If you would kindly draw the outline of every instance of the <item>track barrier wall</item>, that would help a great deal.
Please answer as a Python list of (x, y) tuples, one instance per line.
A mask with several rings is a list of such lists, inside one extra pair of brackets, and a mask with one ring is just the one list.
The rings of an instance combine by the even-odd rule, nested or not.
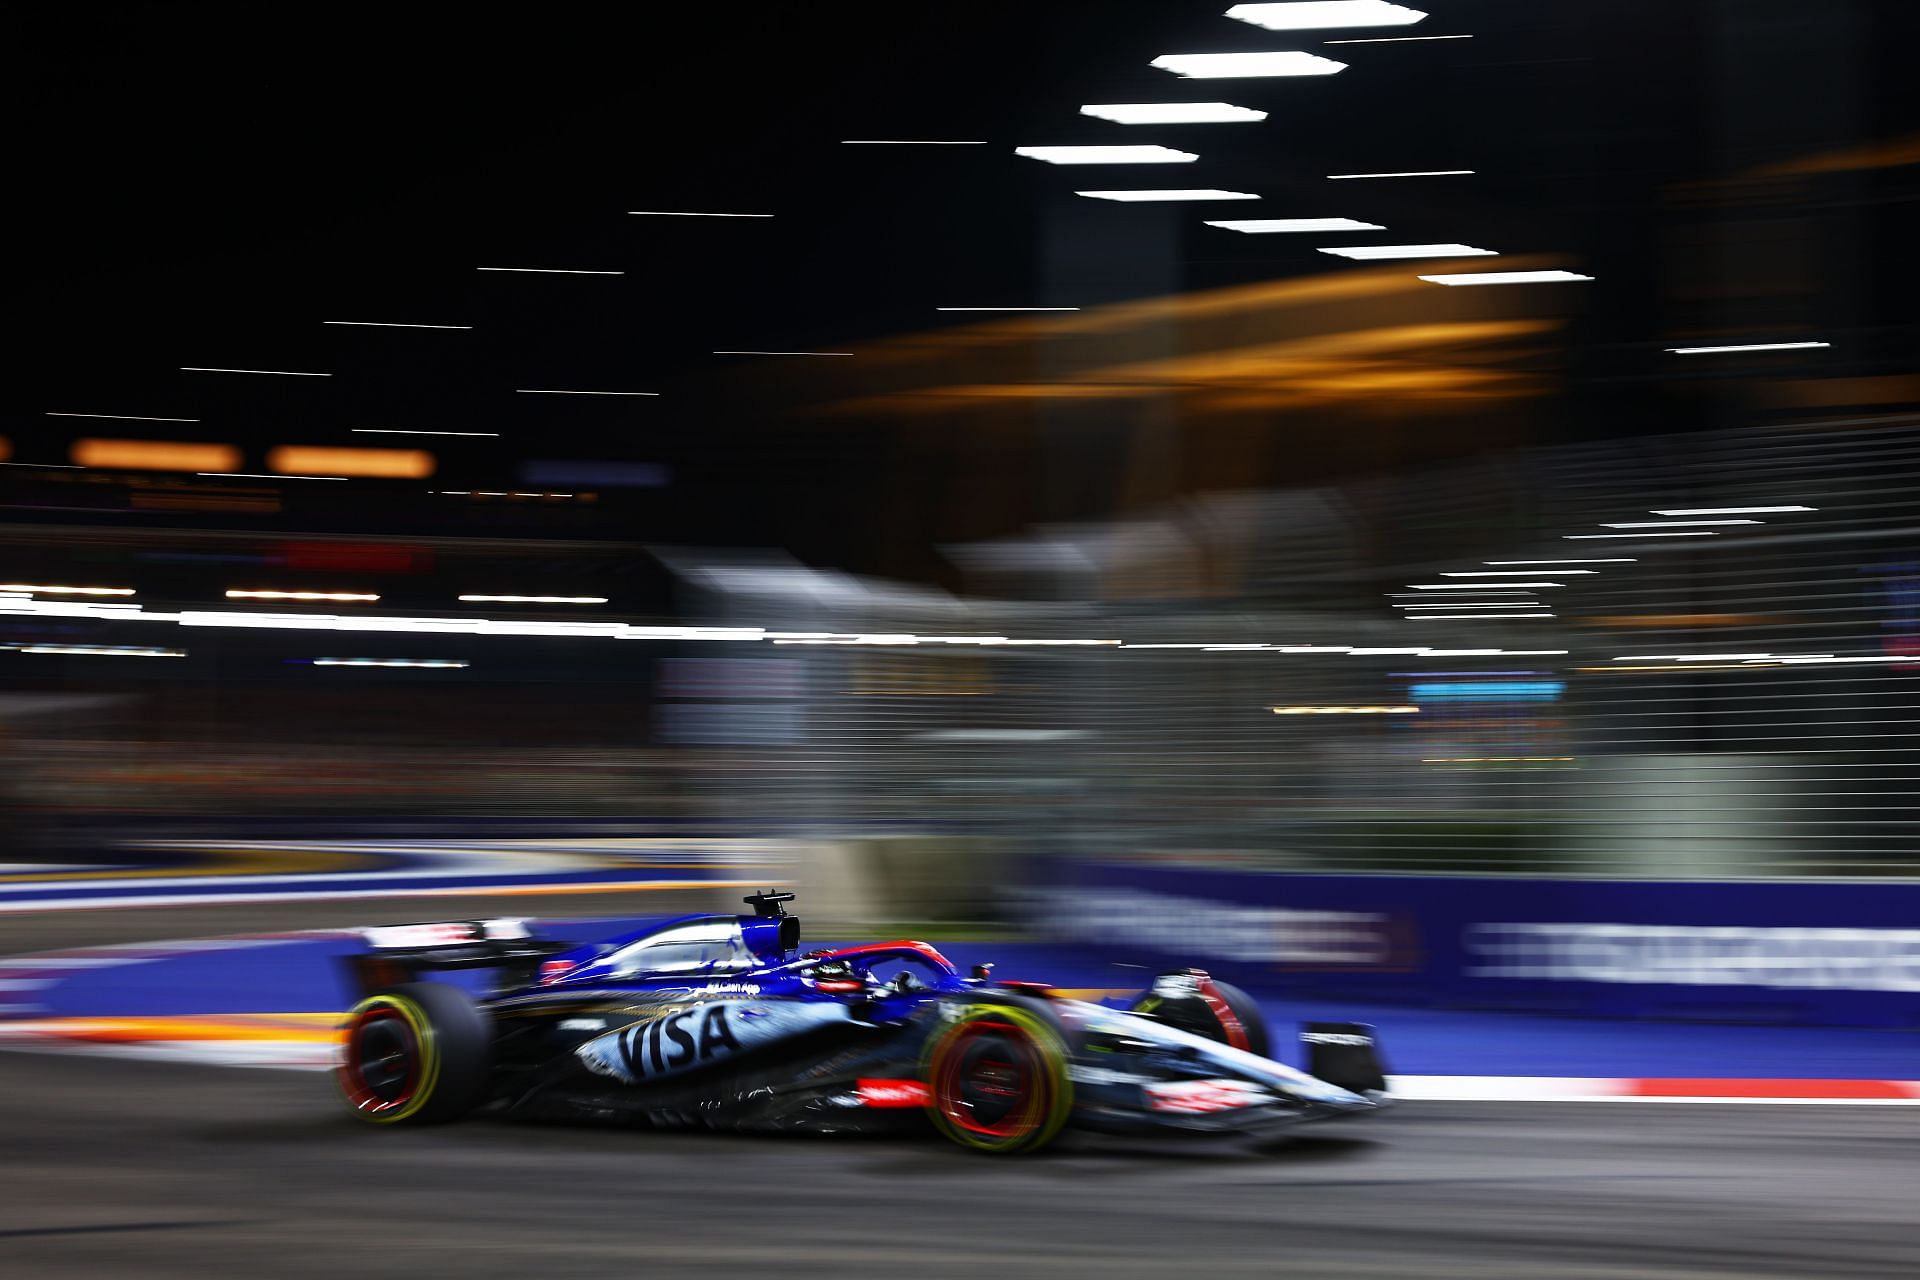
[(1622, 1018), (1787, 1025), (1920, 1028), (1920, 882), (1677, 882), (1454, 876), (1330, 876), (1078, 862), (1056, 864), (1030, 893), (1034, 923), (1043, 934), (1150, 967), (1196, 964), (1259, 993), (1305, 999)]

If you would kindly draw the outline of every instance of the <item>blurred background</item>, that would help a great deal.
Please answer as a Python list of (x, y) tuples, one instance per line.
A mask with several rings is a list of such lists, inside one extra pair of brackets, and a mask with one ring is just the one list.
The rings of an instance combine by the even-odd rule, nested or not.
[[(1887, 875), (1912, 866), (1910, 655), (1916, 653), (1914, 201), (1919, 147), (1904, 68), (1910, 5), (1572, 3), (1542, 10), (1466, 0), (1417, 21), (1251, 14), (1280, 31), (1190, 5), (992, 6), (954, 15), (876, 6), (675, 15), (608, 42), (561, 22), (527, 31), (360, 9), (294, 9), (252, 36), (217, 5), (25, 14), (32, 66), (9, 80), (24, 228), (11, 308), (0, 628), (7, 823), (18, 848), (241, 817), (602, 818), (857, 832), (881, 823), (1066, 853), (1213, 859), (1277, 869)], [(1300, 73), (1192, 79), (1154, 65), (1165, 54), (1285, 47), (1321, 62)], [(1173, 148), (1175, 164), (1055, 163), (1015, 151), (1069, 145)], [(1222, 121), (1124, 124), (1157, 105)], [(1497, 273), (1546, 270), (1582, 278), (1511, 284)], [(1429, 282), (1492, 271), (1492, 288)]]
[[(436, 849), (512, 853), (512, 870), (461, 868), (431, 887), (698, 872), (795, 884), (831, 926), (1062, 943), (1133, 963), (1198, 962), (1279, 999), (1724, 1025), (1920, 1028), (1920, 747), (1920, 248), (1920, 109), (1909, 68), (1920, 8), (1900, 0), (1468, 0), (1235, 5), (1106, 0), (1099, 4), (642, 6), (495, 17), (437, 6), (31, 6), (14, 14), (7, 111), (15, 225), (0, 458), (0, 934), (11, 947), (479, 911), (394, 888)], [(1401, 1059), (1409, 1073), (1740, 1076), (1710, 1053), (1658, 1071), (1568, 1032), (1527, 1064)], [(1770, 1060), (1770, 1076), (1920, 1076), (1905, 1040)], [(371, 901), (284, 918), (244, 895), (329, 897), (321, 879), (351, 871)], [(106, 920), (106, 900), (162, 891), (220, 914)]]

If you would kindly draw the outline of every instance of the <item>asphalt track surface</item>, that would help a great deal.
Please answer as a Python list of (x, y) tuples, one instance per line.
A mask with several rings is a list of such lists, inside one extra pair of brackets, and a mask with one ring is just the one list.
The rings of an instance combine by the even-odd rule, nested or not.
[(371, 1130), (340, 1111), (322, 1074), (0, 1052), (0, 1272), (35, 1277), (274, 1275), (593, 1277), (731, 1272), (787, 1276), (1286, 1276), (1495, 1280), (1910, 1276), (1920, 1272), (1920, 1109), (1642, 1104), (1425, 1104), (1269, 1147), (1072, 1144), (1032, 1158), (1007, 1160), (970, 1154), (935, 1140), (760, 1137), (548, 1126), (485, 1119), (429, 1130)]

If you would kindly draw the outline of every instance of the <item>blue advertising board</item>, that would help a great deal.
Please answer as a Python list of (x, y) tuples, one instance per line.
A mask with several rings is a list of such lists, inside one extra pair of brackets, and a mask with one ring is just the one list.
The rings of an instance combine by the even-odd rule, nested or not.
[(1601, 1016), (1792, 1024), (1920, 1027), (1920, 882), (1675, 882), (1488, 877), (1268, 874), (1134, 864), (1062, 863), (1033, 891), (1036, 921), (1053, 938), (1088, 945), (1116, 959), (1148, 965), (1194, 965), (1262, 993), (1447, 1007), (1521, 1010)]

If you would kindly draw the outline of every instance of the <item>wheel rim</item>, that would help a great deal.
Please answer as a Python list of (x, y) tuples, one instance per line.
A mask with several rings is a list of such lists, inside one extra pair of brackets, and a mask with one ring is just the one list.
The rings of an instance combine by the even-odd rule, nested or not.
[(1046, 1066), (1040, 1048), (1024, 1030), (1008, 1022), (982, 1019), (958, 1029), (941, 1053), (934, 1083), (935, 1102), (944, 1118), (959, 1129), (993, 1144), (1013, 1142), (1030, 1136), (1044, 1124), (1050, 1110)]
[(349, 1103), (367, 1115), (379, 1115), (404, 1109), (417, 1095), (421, 1073), (420, 1043), (411, 1022), (400, 1011), (389, 1006), (375, 1006), (364, 1011), (350, 1026), (339, 1076)]

